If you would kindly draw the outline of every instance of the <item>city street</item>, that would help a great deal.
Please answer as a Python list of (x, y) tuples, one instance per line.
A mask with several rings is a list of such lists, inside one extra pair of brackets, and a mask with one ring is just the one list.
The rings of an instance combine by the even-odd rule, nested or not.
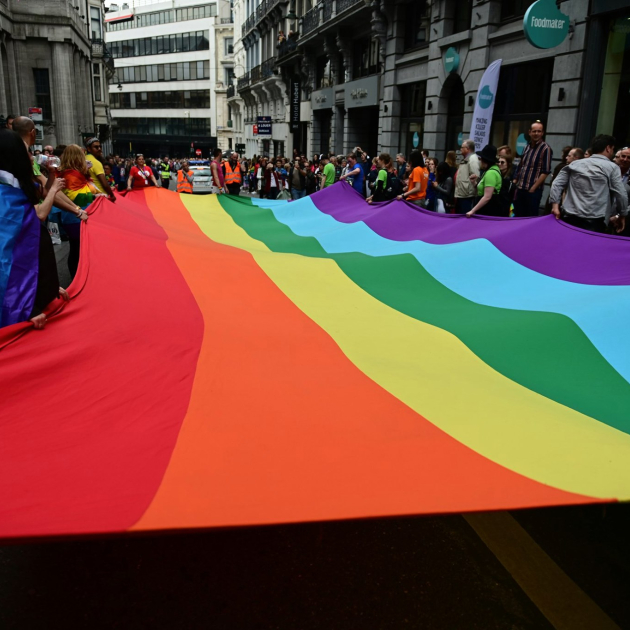
[(228, 628), (290, 629), (349, 628), (539, 629), (552, 628), (629, 628), (630, 620), (626, 594), (630, 591), (630, 547), (627, 534), (630, 523), (630, 505), (612, 505), (528, 510), (508, 513), (335, 522), (142, 536), (126, 536), (66, 541), (21, 543), (0, 547), (0, 626), (5, 629), (42, 628)]
[(135, 0), (40, 1), (0, 0), (0, 630), (630, 630), (630, 337), (607, 320), (630, 309), (630, 0)]

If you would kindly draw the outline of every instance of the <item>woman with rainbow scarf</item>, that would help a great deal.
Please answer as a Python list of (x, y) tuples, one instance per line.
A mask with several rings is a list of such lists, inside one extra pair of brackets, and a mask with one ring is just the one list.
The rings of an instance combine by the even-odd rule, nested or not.
[[(83, 150), (78, 145), (74, 144), (66, 147), (61, 157), (61, 169), (60, 176), (66, 181), (66, 187), (63, 192), (72, 201), (83, 210), (92, 203), (97, 196), (102, 196), (92, 182), (88, 173), (89, 168)], [(62, 213), (62, 223), (69, 238), (70, 251), (68, 257), (68, 266), (72, 279), (76, 274), (79, 262), (80, 246), (80, 230), (81, 218), (75, 216), (70, 213)]]

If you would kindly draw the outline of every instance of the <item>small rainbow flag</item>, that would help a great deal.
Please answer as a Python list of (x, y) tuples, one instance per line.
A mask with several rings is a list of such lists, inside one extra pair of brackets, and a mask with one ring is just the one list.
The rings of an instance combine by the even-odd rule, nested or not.
[(630, 242), (619, 237), (587, 233), (549, 217), (504, 219), (433, 214), (400, 201), (370, 206), (346, 184), (341, 183), (295, 203), (224, 196), (191, 196), (153, 188), (134, 192), (116, 202), (97, 200), (83, 229), (81, 261), (68, 306), (53, 305), (45, 331), (33, 331), (26, 322), (0, 330), (0, 537), (16, 537), (215, 527), (517, 508), (629, 500), (630, 488), (630, 340), (620, 333), (614, 316), (630, 311)]

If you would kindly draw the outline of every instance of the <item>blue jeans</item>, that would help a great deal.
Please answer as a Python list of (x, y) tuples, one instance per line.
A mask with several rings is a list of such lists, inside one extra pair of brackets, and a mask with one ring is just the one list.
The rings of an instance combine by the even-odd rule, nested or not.
[(539, 216), (539, 209), (543, 191), (541, 187), (534, 192), (531, 193), (523, 189), (517, 189), (516, 195), (514, 201), (514, 216), (518, 217)]
[(305, 189), (301, 189), (291, 188), (291, 195), (293, 200), (297, 200), (305, 197), (306, 195), (306, 191)]

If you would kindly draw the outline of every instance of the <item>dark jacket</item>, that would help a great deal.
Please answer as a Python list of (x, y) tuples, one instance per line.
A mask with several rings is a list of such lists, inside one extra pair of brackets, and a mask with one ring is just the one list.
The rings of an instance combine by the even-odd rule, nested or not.
[(272, 175), (275, 178), (277, 191), (280, 191), (283, 187), (283, 179), (279, 173), (275, 170), (271, 171), (267, 170), (265, 172), (264, 185), (264, 189), (265, 193), (269, 193), (271, 186), (271, 179)]
[[(297, 169), (303, 172), (300, 172), (300, 189), (303, 190), (306, 188), (306, 168), (304, 169)], [(294, 188), (293, 180), (293, 176), (295, 168), (295, 166), (292, 166), (289, 172), (288, 179), (290, 188)]]

